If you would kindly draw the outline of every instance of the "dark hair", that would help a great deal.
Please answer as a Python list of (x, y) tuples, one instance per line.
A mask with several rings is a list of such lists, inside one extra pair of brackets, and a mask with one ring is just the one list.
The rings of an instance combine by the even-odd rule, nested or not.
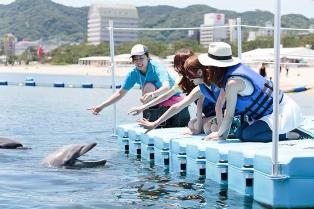
[(202, 70), (203, 74), (204, 81), (206, 84), (210, 84), (211, 82), (212, 81), (208, 80), (209, 76), (209, 71), (208, 67), (204, 66), (199, 62), (198, 57), (197, 55), (192, 55), (194, 56), (189, 57), (186, 61), (184, 65), (185, 70), (186, 68), (187, 77), (191, 79), (199, 77), (197, 76), (197, 72), (200, 68)]
[[(150, 60), (149, 52), (146, 52), (142, 55), (147, 55), (145, 56), (149, 59), (147, 60)], [(139, 55), (132, 55), (131, 57), (133, 63), (134, 61), (134, 57)]]
[(184, 64), (187, 59), (193, 55), (194, 55), (194, 52), (188, 49), (182, 48), (184, 49), (180, 49), (175, 53), (174, 60), (174, 70), (183, 76), (181, 80), (178, 85), (182, 89), (183, 93), (187, 94), (187, 95), (192, 91), (195, 86), (193, 82), (188, 79), (186, 75), (186, 71), (184, 67)]
[(223, 81), (224, 83), (224, 76), (228, 67), (223, 67), (209, 66), (210, 70), (209, 76), (212, 82), (218, 86), (218, 87), (223, 88), (224, 86)]
[(227, 68), (225, 67), (205, 66), (200, 63), (197, 55), (193, 55), (187, 59), (184, 65), (185, 70), (186, 68), (187, 77), (192, 78), (197, 78), (197, 72), (199, 69), (202, 70), (204, 82), (208, 85), (212, 83), (216, 84), (219, 88), (223, 87), (223, 78)]

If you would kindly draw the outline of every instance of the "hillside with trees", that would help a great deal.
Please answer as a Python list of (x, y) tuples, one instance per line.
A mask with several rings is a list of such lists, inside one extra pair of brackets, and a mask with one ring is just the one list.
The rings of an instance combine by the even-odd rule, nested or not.
[[(53, 40), (59, 43), (77, 43), (75, 44), (63, 44), (50, 52), (45, 54), (43, 61), (55, 64), (70, 64), (77, 63), (80, 57), (97, 56), (110, 56), (109, 43), (103, 43), (97, 46), (92, 46), (86, 43), (88, 7), (74, 8), (55, 3), (50, 0), (16, 0), (8, 5), (0, 5), (0, 37), (4, 37), (5, 34), (12, 33), (20, 40), (24, 39), (29, 40)], [(274, 16), (271, 12), (259, 10), (240, 13), (229, 10), (220, 10), (204, 5), (195, 5), (184, 8), (178, 8), (170, 6), (148, 6), (138, 7), (139, 17), (139, 27), (144, 28), (198, 28), (203, 22), (203, 15), (206, 13), (221, 13), (225, 14), (225, 19), (234, 19), (240, 17), (243, 25), (260, 26), (265, 26), (265, 23), (272, 23), (274, 20)], [(149, 47), (151, 53), (163, 57), (172, 54), (178, 49), (186, 46), (196, 52), (206, 52), (206, 48), (200, 45), (196, 40), (192, 40), (188, 36), (187, 30), (179, 30), (173, 29), (169, 30), (154, 31), (150, 30), (139, 31), (139, 40), (136, 42), (141, 42)], [(301, 34), (296, 35), (296, 31), (289, 31), (282, 36), (282, 44), (286, 47), (293, 47), (304, 46), (307, 44), (314, 46), (314, 34)], [(314, 25), (314, 18), (308, 18), (299, 14), (282, 15), (282, 27), (304, 29)], [(243, 36), (242, 48), (244, 52), (252, 49), (269, 47), (273, 47), (273, 40), (272, 36), (261, 36), (253, 41), (245, 41), (248, 34), (247, 28), (243, 27)], [(36, 61), (36, 48), (27, 49), (20, 57), (13, 58), (16, 60), (31, 61)], [(130, 48), (134, 43), (124, 43), (115, 47), (116, 54), (128, 53)], [(237, 51), (236, 45), (232, 45), (235, 56)], [(0, 48), (0, 54), (4, 51)]]
[[(0, 5), (0, 37), (7, 33), (13, 33), (19, 40), (23, 39), (30, 40), (49, 40), (53, 39), (71, 42), (82, 42), (86, 40), (87, 35), (87, 25), (88, 7), (74, 8), (55, 3), (50, 0), (16, 0), (8, 5)], [(239, 13), (229, 10), (219, 10), (206, 5), (193, 5), (185, 8), (178, 8), (170, 6), (148, 6), (138, 7), (139, 16), (140, 18), (139, 27), (144, 28), (166, 28), (171, 27), (175, 28), (198, 27), (202, 24), (204, 13), (220, 12), (225, 14), (225, 19), (242, 17), (242, 24), (264, 26), (266, 22), (273, 22), (274, 17), (271, 12), (259, 10)], [(174, 30), (170, 31), (163, 31), (159, 32), (145, 31), (139, 33), (140, 38), (151, 38), (155, 40), (168, 41), (186, 39), (186, 33), (179, 30)], [(302, 15), (294, 14), (282, 16), (282, 27), (307, 28), (314, 24), (314, 18), (310, 19)]]
[(15, 0), (14, 2), (8, 5), (0, 5), (0, 16), (1, 20), (0, 25), (0, 35), (3, 36), (3, 34), (10, 33), (14, 34), (18, 39), (35, 40), (44, 39), (42, 40), (55, 39), (79, 42), (83, 41), (86, 37), (87, 29), (87, 21), (88, 7), (77, 8), (64, 6), (53, 2), (49, 0)]

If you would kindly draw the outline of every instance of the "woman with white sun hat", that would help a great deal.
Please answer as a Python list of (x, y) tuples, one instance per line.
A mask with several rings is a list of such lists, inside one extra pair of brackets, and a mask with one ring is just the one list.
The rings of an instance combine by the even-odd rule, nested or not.
[[(258, 74), (258, 73), (241, 63), (240, 59), (232, 57), (231, 45), (223, 42), (214, 42), (209, 45), (208, 53), (201, 54), (197, 57), (191, 57), (185, 62), (185, 66), (188, 76), (196, 84), (202, 86), (206, 86), (213, 83), (225, 91), (226, 108), (224, 112), (223, 120), (219, 130), (208, 135), (205, 139), (210, 140), (225, 139), (228, 135), (234, 115), (245, 115), (249, 118), (249, 122), (242, 126), (238, 134), (238, 138), (243, 141), (260, 142), (270, 142), (272, 138), (273, 118), (273, 87), (272, 83)], [(301, 111), (298, 105), (287, 95), (280, 91), (279, 94), (279, 140), (298, 139), (298, 133), (290, 132), (299, 126), (303, 119)]]

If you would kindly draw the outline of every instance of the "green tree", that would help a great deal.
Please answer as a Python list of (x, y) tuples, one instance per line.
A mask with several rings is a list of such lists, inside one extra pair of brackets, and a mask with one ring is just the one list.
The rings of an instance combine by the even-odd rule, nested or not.
[(28, 64), (33, 61), (38, 61), (37, 54), (37, 49), (34, 47), (29, 47), (20, 55), (19, 59), (20, 61), (24, 61), (27, 65)]
[(51, 56), (52, 58), (52, 64), (77, 64), (79, 59), (80, 58), (84, 57), (97, 56), (108, 56), (109, 54), (109, 47), (108, 43), (105, 43), (105, 42), (98, 45), (89, 45), (86, 43), (82, 43), (78, 45), (70, 45), (66, 44), (62, 45), (50, 52), (47, 56)]

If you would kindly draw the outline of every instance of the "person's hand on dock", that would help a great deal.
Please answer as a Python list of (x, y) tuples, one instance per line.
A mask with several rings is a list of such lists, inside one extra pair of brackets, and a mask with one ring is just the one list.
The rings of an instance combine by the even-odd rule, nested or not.
[(205, 141), (213, 141), (222, 140), (225, 138), (223, 136), (219, 136), (218, 133), (219, 132), (213, 132), (211, 133), (202, 139)]

